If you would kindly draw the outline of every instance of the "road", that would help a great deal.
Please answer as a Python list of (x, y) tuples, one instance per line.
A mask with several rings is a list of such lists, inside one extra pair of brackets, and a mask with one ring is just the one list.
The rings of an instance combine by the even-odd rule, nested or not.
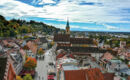
[[(49, 69), (48, 65), (49, 67), (48, 62), (54, 62), (55, 60), (55, 58), (54, 53), (52, 49), (50, 49), (46, 51), (44, 57), (45, 55), (44, 60), (37, 60), (37, 64), (36, 71), (37, 72), (35, 78), (35, 80), (47, 80), (47, 70)], [(54, 79), (56, 80), (56, 78)]]

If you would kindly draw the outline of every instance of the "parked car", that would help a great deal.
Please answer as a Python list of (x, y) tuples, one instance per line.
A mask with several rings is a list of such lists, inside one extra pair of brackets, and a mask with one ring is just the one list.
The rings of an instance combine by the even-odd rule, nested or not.
[(56, 76), (56, 73), (55, 72), (51, 72), (50, 74), (49, 72), (49, 75), (53, 75)]
[(54, 75), (48, 75), (48, 80), (54, 80)]
[(55, 65), (51, 62), (47, 63), (51, 66)]

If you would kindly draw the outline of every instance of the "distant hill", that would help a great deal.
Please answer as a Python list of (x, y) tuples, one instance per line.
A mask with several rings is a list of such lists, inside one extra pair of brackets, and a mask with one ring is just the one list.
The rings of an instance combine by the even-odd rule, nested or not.
[(56, 34), (59, 30), (60, 32), (60, 29), (50, 25), (48, 25), (42, 22), (37, 22), (33, 20), (28, 21), (24, 20), (16, 19), (12, 19), (8, 21), (6, 20), (4, 16), (0, 15), (0, 37), (13, 37), (17, 35), (17, 34), (28, 33), (40, 31), (45, 32), (47, 34), (51, 34), (55, 32)]

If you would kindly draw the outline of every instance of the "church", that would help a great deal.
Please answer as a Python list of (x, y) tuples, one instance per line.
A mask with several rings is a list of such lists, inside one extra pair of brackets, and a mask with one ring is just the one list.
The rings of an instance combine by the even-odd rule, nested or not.
[(71, 36), (70, 31), (70, 29), (69, 20), (67, 20), (65, 33), (55, 34), (54, 37), (54, 42), (55, 42), (60, 46), (77, 46), (78, 47), (85, 46), (83, 47), (88, 46), (86, 47), (91, 46), (95, 46), (94, 43), (93, 39), (86, 38), (82, 38), (70, 37)]

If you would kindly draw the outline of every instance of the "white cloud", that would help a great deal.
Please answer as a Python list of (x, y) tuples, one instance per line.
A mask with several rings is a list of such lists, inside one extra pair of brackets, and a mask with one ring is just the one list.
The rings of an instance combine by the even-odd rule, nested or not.
[[(66, 29), (66, 24), (59, 24), (47, 23), (50, 25), (56, 26), (57, 28)], [(71, 24), (70, 29), (76, 29), (77, 28), (78, 29), (82, 27), (78, 26), (72, 25)]]
[[(62, 21), (66, 21), (66, 17), (69, 17), (71, 20), (71, 22), (94, 22), (107, 23), (105, 22), (114, 23), (129, 23), (129, 21), (123, 21), (121, 20), (125, 17), (120, 15), (122, 15), (120, 12), (121, 11), (120, 9), (126, 8), (130, 8), (129, 2), (130, 2), (129, 0), (125, 0), (124, 2), (121, 0), (116, 0), (113, 2), (112, 2), (113, 0), (87, 0), (88, 1), (86, 2), (98, 3), (102, 3), (103, 5), (104, 6), (90, 5), (79, 5), (82, 1), (86, 1), (86, 0), (73, 0), (70, 2), (67, 1), (69, 0), (61, 0), (60, 3), (55, 6), (51, 6), (49, 5), (42, 7), (34, 7), (18, 1), (12, 0), (1, 0), (0, 6), (1, 5), (5, 7), (0, 10), (0, 14), (2, 14), (6, 16), (12, 16), (16, 17), (16, 15), (12, 14), (13, 13), (17, 14), (17, 18), (18, 17), (25, 16), (31, 16), (44, 18), (48, 18), (57, 19)], [(52, 0), (39, 0), (39, 4), (50, 3), (56, 3)], [(125, 14), (126, 15), (130, 15), (128, 12), (123, 13)], [(35, 0), (34, 0), (33, 3), (37, 1)], [(8, 2), (8, 6), (7, 4)], [(128, 18), (130, 18), (129, 16)], [(25, 13), (27, 14), (24, 14)]]
[[(0, 8), (0, 14), (1, 14), (7, 17), (13, 17), (20, 18), (24, 16), (25, 17), (34, 17), (47, 18), (51, 20), (67, 21), (66, 20), (66, 18), (69, 17), (71, 23), (72, 22), (82, 22), (86, 23), (87, 22), (91, 23), (96, 22), (97, 24), (101, 24), (105, 26), (105, 29), (110, 30), (114, 30), (119, 29), (115, 26), (106, 25), (105, 23), (130, 23), (130, 21), (127, 20), (125, 21), (122, 20), (127, 17), (128, 18), (130, 19), (130, 13), (127, 11), (122, 11), (122, 9), (129, 8), (130, 8), (130, 0), (94, 0), (71, 0), (71, 2), (68, 1), (70, 0), (61, 0), (57, 5), (53, 6), (48, 5), (41, 7), (35, 7), (15, 0), (1, 0), (0, 2), (0, 6), (4, 6)], [(51, 0), (33, 0), (32, 4), (36, 3), (41, 4), (52, 3), (56, 3), (55, 1)], [(101, 3), (98, 5), (80, 5), (78, 4), (83, 2), (82, 1), (89, 3), (94, 3), (96, 4)], [(76, 26), (72, 26), (70, 27), (75, 28), (90, 29), (97, 30), (97, 28), (83, 27)], [(58, 27), (63, 29), (66, 26), (62, 25), (55, 25)], [(124, 16), (125, 15), (127, 16)]]
[(118, 30), (118, 28), (114, 26), (103, 24), (106, 28), (106, 29), (111, 30)]
[(57, 3), (55, 1), (51, 0), (41, 0), (40, 4), (39, 2), (40, 5), (46, 3)]

